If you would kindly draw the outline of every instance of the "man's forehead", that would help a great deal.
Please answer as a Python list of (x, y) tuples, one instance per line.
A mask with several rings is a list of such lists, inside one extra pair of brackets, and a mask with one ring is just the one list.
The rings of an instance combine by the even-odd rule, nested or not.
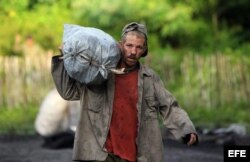
[(128, 32), (130, 33), (127, 33), (125, 41), (127, 43), (132, 43), (144, 45), (145, 41), (145, 37), (143, 35), (139, 35), (132, 32)]
[(145, 41), (145, 35), (142, 33), (135, 31), (128, 31), (130, 32), (126, 33), (126, 38), (131, 37), (135, 37), (139, 39), (144, 39)]

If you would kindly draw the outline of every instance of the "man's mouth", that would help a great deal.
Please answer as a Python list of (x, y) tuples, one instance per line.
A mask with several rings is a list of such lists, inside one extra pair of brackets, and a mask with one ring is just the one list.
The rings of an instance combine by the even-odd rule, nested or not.
[(134, 58), (129, 57), (128, 60), (131, 61), (138, 61), (136, 60), (138, 59)]

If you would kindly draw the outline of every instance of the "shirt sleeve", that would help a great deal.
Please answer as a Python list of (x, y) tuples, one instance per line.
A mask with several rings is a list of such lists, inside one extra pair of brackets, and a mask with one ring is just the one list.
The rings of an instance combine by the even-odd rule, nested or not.
[(52, 56), (51, 69), (51, 73), (57, 90), (63, 99), (68, 100), (79, 100), (80, 98), (80, 83), (73, 79), (68, 75), (66, 69), (65, 71), (63, 59), (60, 59), (60, 56), (62, 55)]
[(177, 101), (173, 95), (167, 90), (165, 88), (163, 83), (157, 75), (155, 75), (154, 78), (154, 82), (155, 94), (157, 99), (159, 103), (159, 111), (161, 115), (164, 126), (167, 128), (174, 137), (180, 140), (188, 134), (192, 133), (196, 133), (196, 131), (192, 121), (190, 119), (188, 115), (185, 110), (180, 107)]

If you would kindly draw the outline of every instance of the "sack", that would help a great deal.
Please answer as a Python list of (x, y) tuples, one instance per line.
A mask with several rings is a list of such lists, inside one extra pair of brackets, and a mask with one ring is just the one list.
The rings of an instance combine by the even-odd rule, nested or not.
[(64, 27), (62, 52), (64, 61), (64, 65), (68, 75), (81, 83), (86, 84), (99, 84), (103, 82), (108, 76), (112, 69), (116, 67), (118, 62), (120, 59), (120, 50), (118, 45), (114, 39), (108, 34), (99, 29), (90, 27), (84, 27), (77, 25), (65, 24)]

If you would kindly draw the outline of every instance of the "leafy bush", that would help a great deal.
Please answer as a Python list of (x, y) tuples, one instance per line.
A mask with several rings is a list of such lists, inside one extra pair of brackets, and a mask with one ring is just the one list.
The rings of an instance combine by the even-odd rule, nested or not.
[(36, 105), (27, 105), (29, 106), (24, 106), (9, 108), (5, 108), (1, 107), (0, 110), (0, 134), (34, 134), (35, 132), (34, 127), (34, 123), (36, 115), (38, 111), (38, 109)]
[[(67, 0), (61, 0), (57, 1), (53, 0), (35, 0), (37, 1), (27, 0), (21, 1), (15, 0), (10, 1), (0, 1), (0, 19), (2, 23), (0, 27), (1, 33), (0, 47), (2, 50), (0, 55), (9, 55), (13, 54), (12, 46), (15, 41), (15, 35), (20, 34), (24, 37), (31, 34), (44, 48), (56, 50), (61, 43), (62, 32), (64, 23), (72, 23), (87, 26), (91, 26), (102, 29), (112, 35), (119, 40), (122, 27), (127, 23), (133, 21), (139, 21), (146, 24), (150, 35), (149, 40), (150, 49), (171, 47), (176, 49), (187, 48), (200, 52), (209, 50), (211, 52), (223, 50), (227, 48), (235, 49), (249, 43), (250, 38), (249, 31), (248, 14), (246, 6), (249, 6), (250, 2), (246, 0), (242, 1), (227, 1), (221, 0), (217, 1), (195, 0), (180, 0), (176, 1), (172, 0), (158, 0), (154, 1), (134, 0), (126, 0), (122, 1), (112, 0), (91, 0), (77, 0), (73, 1)], [(230, 14), (235, 12), (231, 12), (237, 10), (237, 14)]]

